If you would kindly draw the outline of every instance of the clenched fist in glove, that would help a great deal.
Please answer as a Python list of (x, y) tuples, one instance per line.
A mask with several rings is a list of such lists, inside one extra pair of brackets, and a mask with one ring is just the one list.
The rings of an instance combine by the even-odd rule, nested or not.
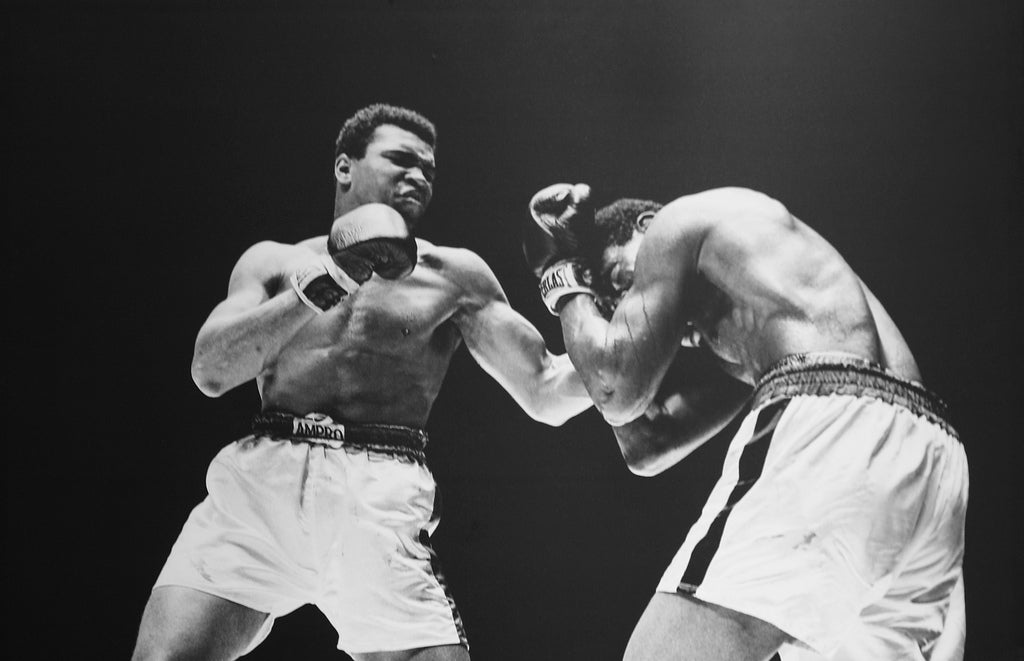
[(375, 273), (386, 279), (397, 279), (407, 276), (415, 267), (417, 259), (417, 246), (402, 216), (394, 209), (384, 204), (374, 203), (361, 206), (337, 218), (332, 227), (328, 240), (328, 251), (336, 264), (361, 285)]
[(534, 222), (529, 223), (524, 234), (523, 250), (527, 263), (540, 280), (541, 295), (550, 312), (557, 315), (565, 296), (578, 293), (595, 295), (590, 286), (590, 275), (583, 263), (581, 253), (586, 232), (593, 223), (593, 208), (590, 202), (590, 187), (585, 184), (554, 184), (537, 192), (530, 201), (529, 209)]
[(328, 254), (298, 270), (292, 275), (291, 284), (302, 301), (318, 313), (333, 307), (376, 273), (382, 278), (396, 279), (407, 276), (415, 267), (417, 260), (417, 246), (403, 218), (395, 209), (383, 204), (374, 203), (361, 206), (335, 219), (328, 238)]

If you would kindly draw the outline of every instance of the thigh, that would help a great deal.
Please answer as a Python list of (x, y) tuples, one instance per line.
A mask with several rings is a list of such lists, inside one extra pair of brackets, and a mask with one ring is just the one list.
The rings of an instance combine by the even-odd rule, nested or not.
[(177, 586), (164, 586), (153, 589), (144, 611), (132, 660), (179, 658), (214, 660), (236, 659), (251, 648), (260, 634), (268, 615), (222, 598), (189, 588)]
[(626, 649), (625, 661), (667, 661), (689, 659), (705, 661), (763, 661), (769, 659), (782, 644), (791, 640), (787, 634), (762, 620), (681, 594), (657, 593), (651, 600), (635, 628)]
[(469, 661), (470, 657), (467, 649), (460, 645), (443, 645), (406, 650), (366, 653), (358, 653), (350, 655), (357, 661)]

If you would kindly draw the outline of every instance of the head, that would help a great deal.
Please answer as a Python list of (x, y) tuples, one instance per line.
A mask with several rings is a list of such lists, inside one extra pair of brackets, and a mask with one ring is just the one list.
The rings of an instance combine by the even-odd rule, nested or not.
[(625, 198), (616, 201), (600, 209), (595, 213), (594, 230), (590, 235), (586, 252), (586, 259), (593, 276), (592, 286), (598, 294), (598, 306), (606, 317), (610, 317), (621, 298), (632, 287), (637, 255), (648, 225), (662, 205), (654, 201)]
[(336, 141), (334, 172), (336, 180), (335, 216), (339, 215), (364, 204), (378, 202), (394, 207), (412, 228), (425, 211), (432, 196), (435, 168), (434, 153), (437, 138), (435, 126), (419, 113), (405, 108), (383, 104), (375, 104), (360, 110), (345, 122)]

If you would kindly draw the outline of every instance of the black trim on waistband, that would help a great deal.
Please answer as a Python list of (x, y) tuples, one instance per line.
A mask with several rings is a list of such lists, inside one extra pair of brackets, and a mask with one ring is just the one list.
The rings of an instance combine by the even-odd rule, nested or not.
[(865, 359), (845, 354), (823, 353), (791, 354), (774, 365), (757, 381), (750, 408), (755, 409), (778, 400), (802, 396), (848, 395), (871, 398), (904, 408), (942, 428), (957, 439), (957, 433), (947, 421), (948, 407), (940, 398), (919, 383), (901, 378), (878, 365)]
[(252, 433), (257, 435), (300, 442), (307, 442), (341, 448), (367, 451), (425, 464), (425, 450), (429, 437), (424, 430), (400, 425), (336, 422), (327, 416), (319, 414), (309, 414), (305, 416), (296, 416), (281, 412), (265, 411), (254, 415), (252, 422)]

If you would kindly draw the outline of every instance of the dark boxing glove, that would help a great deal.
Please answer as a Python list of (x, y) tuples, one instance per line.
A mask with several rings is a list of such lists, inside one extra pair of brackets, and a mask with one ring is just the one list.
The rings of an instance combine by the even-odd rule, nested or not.
[(538, 278), (547, 268), (558, 261), (577, 256), (581, 248), (580, 233), (587, 221), (592, 219), (593, 212), (589, 205), (590, 189), (586, 184), (554, 184), (537, 192), (530, 201), (529, 209), (533, 222), (528, 224), (524, 233), (523, 252), (528, 264)]
[(335, 220), (328, 238), (328, 251), (336, 265), (357, 283), (362, 284), (375, 273), (386, 279), (399, 279), (410, 274), (417, 263), (417, 248), (415, 238), (410, 235), (407, 225), (398, 211), (384, 204), (374, 203), (361, 206)]
[(533, 222), (528, 224), (524, 236), (523, 251), (527, 262), (540, 281), (540, 291), (545, 304), (552, 313), (557, 315), (563, 296), (575, 293), (583, 293), (596, 297), (590, 286), (590, 275), (579, 256), (582, 246), (581, 238), (588, 220), (592, 222), (593, 211), (590, 205), (590, 188), (585, 184), (555, 184), (538, 191), (531, 200), (529, 207)]

